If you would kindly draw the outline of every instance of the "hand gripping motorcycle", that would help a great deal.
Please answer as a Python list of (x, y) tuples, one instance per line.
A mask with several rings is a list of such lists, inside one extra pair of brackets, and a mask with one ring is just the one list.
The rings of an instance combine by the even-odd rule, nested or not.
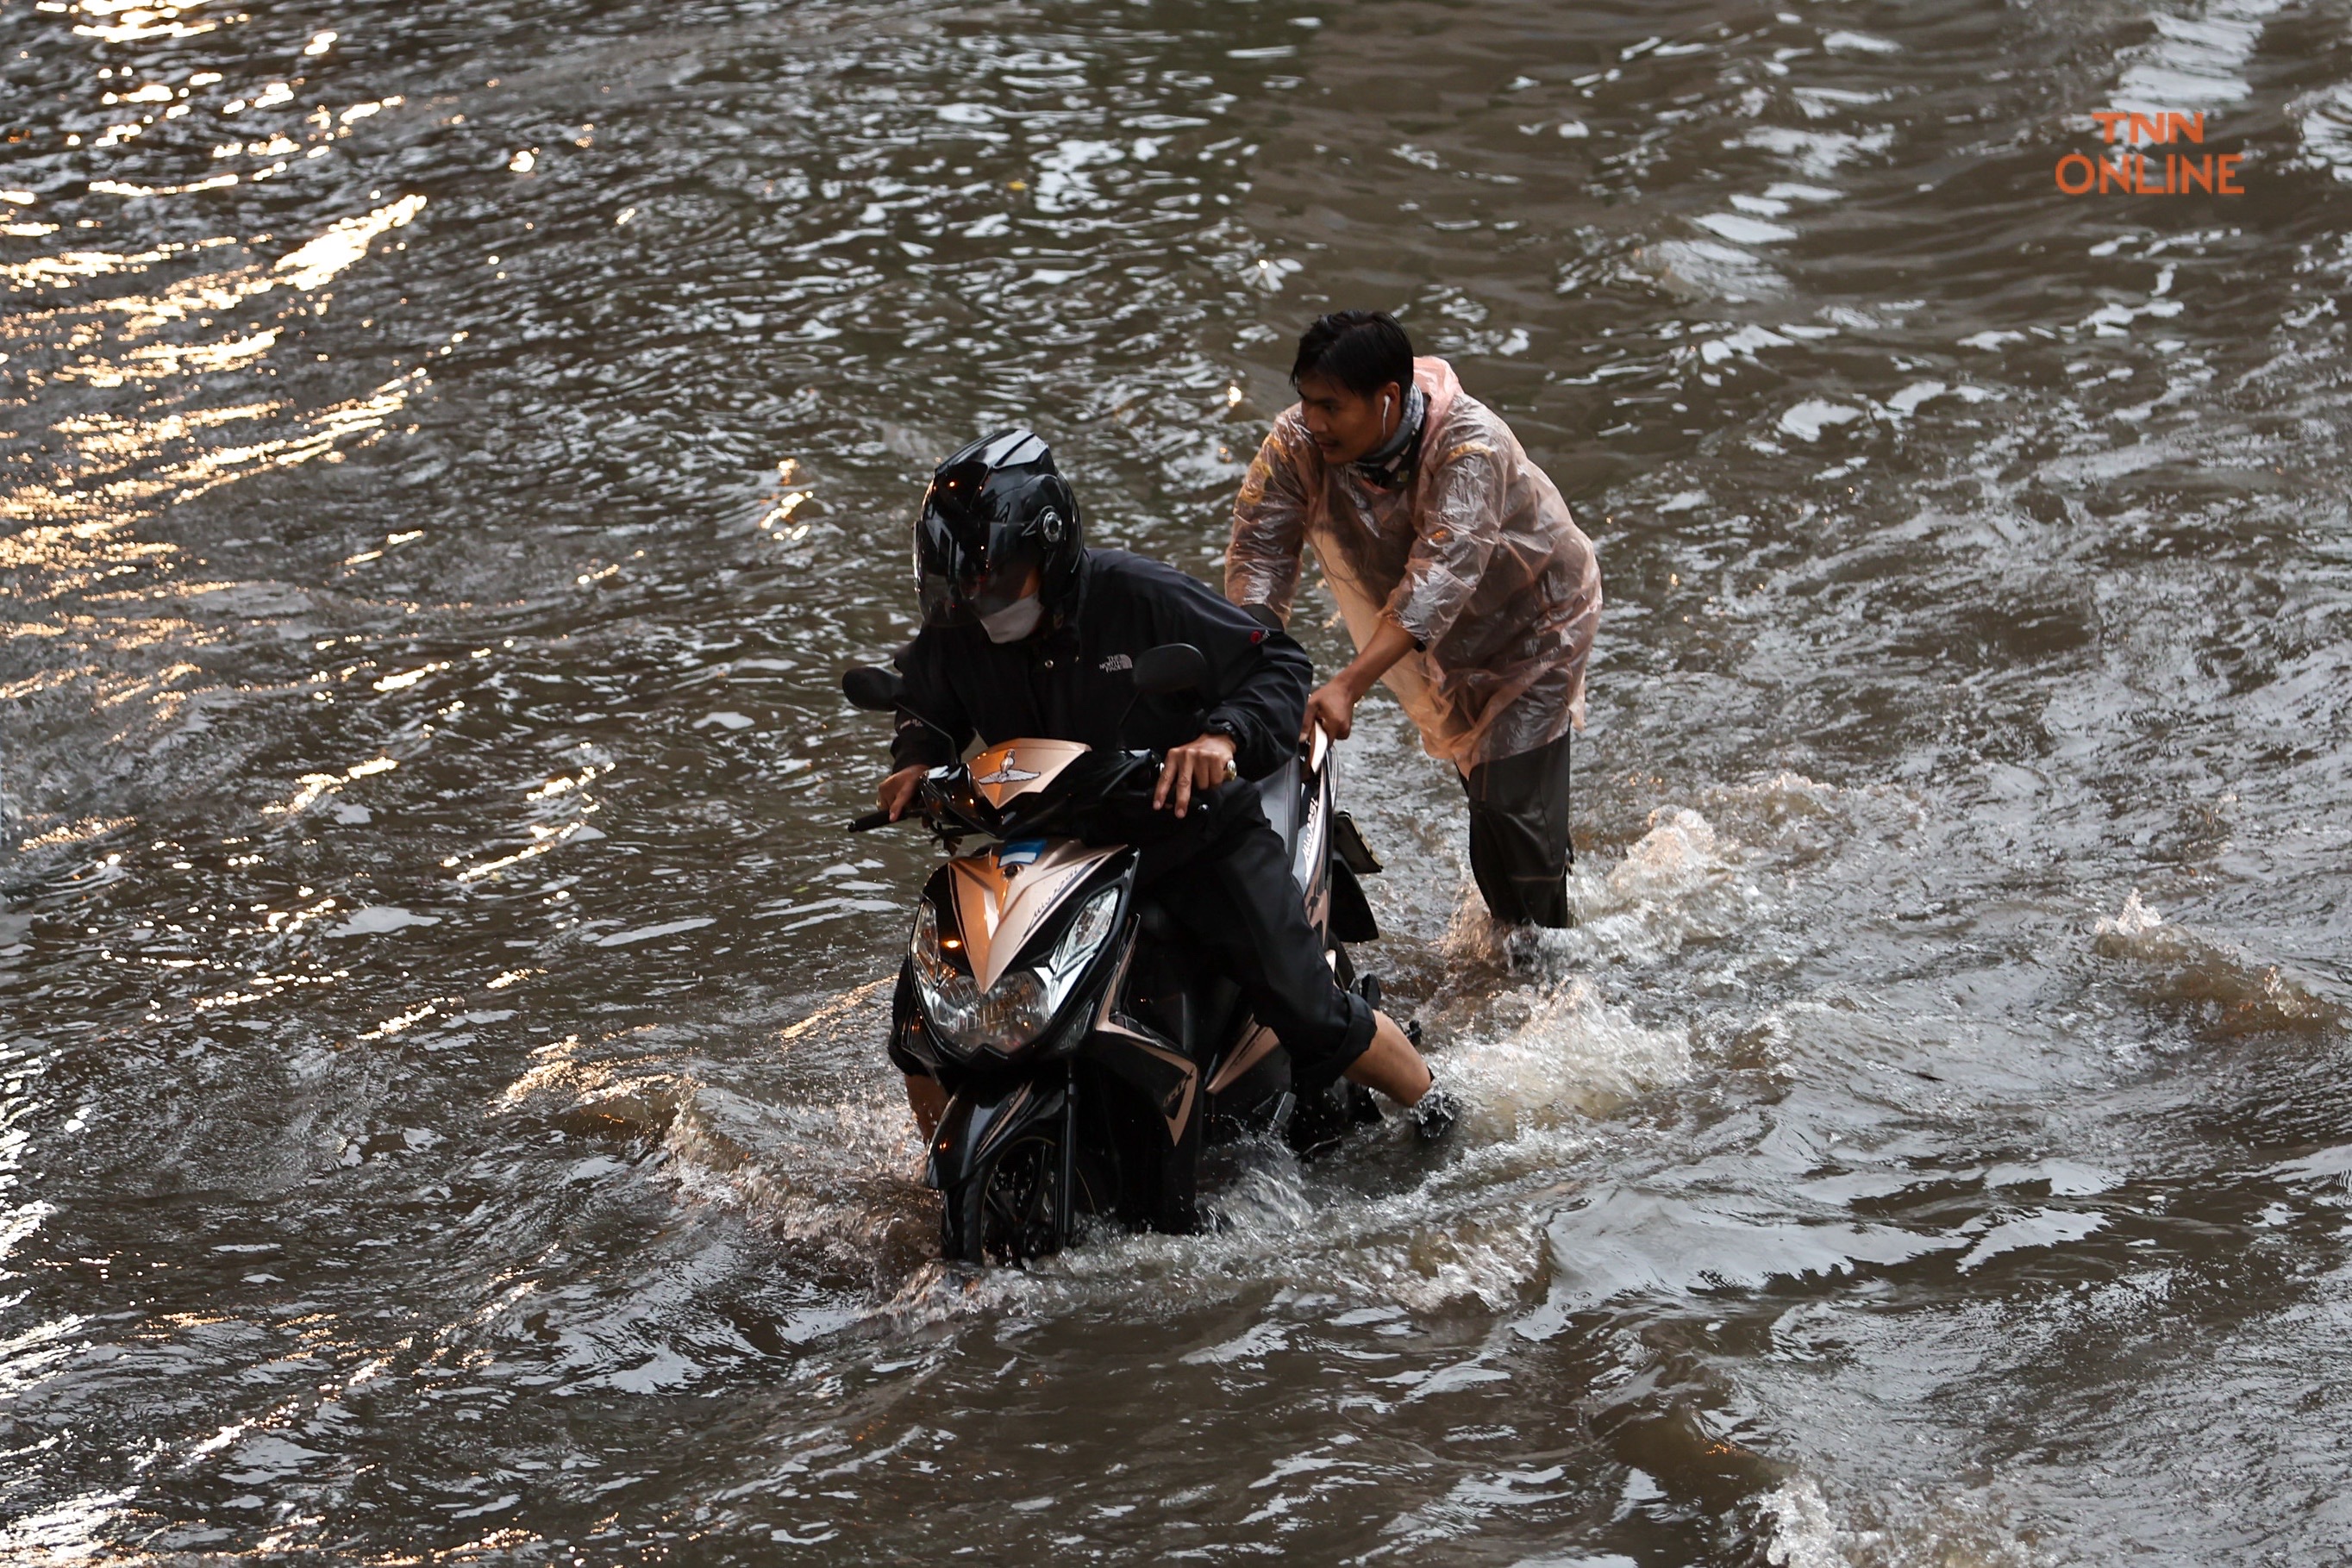
[[(951, 1093), (928, 1154), (927, 1182), (943, 1195), (941, 1252), (949, 1260), (1015, 1264), (1052, 1253), (1101, 1224), (1184, 1232), (1199, 1228), (1197, 1189), (1202, 1147), (1252, 1136), (1284, 1135), (1302, 1155), (1380, 1115), (1368, 1090), (1343, 1082), (1303, 1097), (1294, 1092), (1288, 1060), (1273, 1033), (1252, 1019), (1237, 985), (1215, 970), (1137, 883), (1139, 849), (1120, 840), (1120, 825), (1147, 821), (1161, 755), (1046, 739), (1013, 739), (928, 773), (907, 816), (931, 831), (949, 858), (929, 876), (916, 908), (894, 1005), (893, 1039)], [(1338, 977), (1378, 1005), (1378, 981), (1356, 978), (1345, 945), (1379, 935), (1358, 877), (1380, 870), (1350, 819), (1338, 809), (1335, 750), (1319, 729), (1285, 766), (1255, 785), (1266, 816), (1289, 850), (1295, 884)], [(1150, 649), (1134, 662), (1138, 694), (1171, 695), (1200, 688), (1207, 665), (1199, 650), (1181, 643)], [(867, 666), (844, 675), (845, 695), (865, 711), (898, 712), (904, 692), (895, 673)], [(877, 811), (853, 821), (852, 831), (888, 825)]]

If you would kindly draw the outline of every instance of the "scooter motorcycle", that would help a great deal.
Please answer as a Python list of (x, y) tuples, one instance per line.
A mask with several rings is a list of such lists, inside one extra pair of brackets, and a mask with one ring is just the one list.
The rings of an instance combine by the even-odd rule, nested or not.
[[(928, 1151), (926, 1181), (942, 1195), (941, 1253), (950, 1261), (1016, 1265), (1051, 1254), (1102, 1226), (1188, 1233), (1201, 1228), (1200, 1168), (1204, 1147), (1278, 1134), (1306, 1155), (1381, 1114), (1369, 1091), (1346, 1082), (1302, 1094), (1276, 1037), (1250, 1015), (1237, 986), (1214, 969), (1137, 882), (1139, 849), (1103, 839), (1102, 824), (1147, 808), (1163, 758), (1150, 750), (1102, 751), (1055, 739), (1013, 739), (928, 773), (905, 817), (930, 831), (948, 858), (929, 878), (915, 911), (893, 1010), (893, 1038), (951, 1094)], [(1319, 728), (1282, 768), (1251, 786), (1290, 852), (1295, 885), (1337, 977), (1378, 1005), (1378, 980), (1356, 976), (1346, 946), (1379, 935), (1359, 878), (1381, 869), (1349, 817), (1338, 809), (1336, 750)], [(1179, 643), (1150, 649), (1134, 661), (1138, 694), (1176, 695), (1203, 687), (1208, 665), (1198, 649)], [(844, 695), (860, 710), (893, 714), (904, 706), (898, 674), (866, 666), (845, 674)], [(877, 811), (850, 823), (853, 832), (888, 825)]]

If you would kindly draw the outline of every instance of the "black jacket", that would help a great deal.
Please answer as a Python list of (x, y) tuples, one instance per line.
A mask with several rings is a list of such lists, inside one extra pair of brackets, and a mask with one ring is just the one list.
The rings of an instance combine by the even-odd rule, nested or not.
[[(1169, 747), (1189, 742), (1212, 725), (1234, 736), (1240, 775), (1252, 779), (1272, 772), (1295, 750), (1312, 674), (1310, 658), (1286, 632), (1271, 629), (1176, 568), (1119, 550), (1088, 549), (1076, 588), (1076, 606), (1057, 630), (1006, 645), (992, 643), (978, 625), (926, 629), (897, 657), (907, 694), (891, 749), (894, 766), (940, 766), (955, 759), (976, 734), (990, 745), (1024, 737), (1077, 741), (1099, 749)], [(1205, 655), (1212, 675), (1203, 692), (1136, 697), (1130, 671), (1135, 655), (1171, 642), (1192, 643)]]

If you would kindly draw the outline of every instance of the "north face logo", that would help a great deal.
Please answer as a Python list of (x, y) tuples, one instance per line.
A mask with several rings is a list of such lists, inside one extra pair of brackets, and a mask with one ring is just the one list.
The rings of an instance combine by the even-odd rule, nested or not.
[(1104, 673), (1114, 673), (1133, 668), (1133, 661), (1129, 655), (1123, 653), (1115, 653), (1104, 659), (1099, 667)]

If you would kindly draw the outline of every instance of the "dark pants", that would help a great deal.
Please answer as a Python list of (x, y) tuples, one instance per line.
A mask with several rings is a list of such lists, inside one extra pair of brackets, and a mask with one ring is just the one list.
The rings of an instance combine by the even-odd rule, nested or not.
[(1469, 852), (1475, 880), (1490, 912), (1498, 921), (1563, 928), (1570, 924), (1564, 875), (1574, 862), (1570, 817), (1570, 737), (1567, 733), (1549, 744), (1474, 768), (1464, 782), (1469, 801)]
[(1239, 984), (1256, 1020), (1274, 1030), (1291, 1060), (1294, 1082), (1308, 1092), (1329, 1085), (1369, 1048), (1376, 1027), (1370, 1005), (1339, 986), (1325, 956), (1324, 945), (1309, 923), (1281, 840), (1251, 800), (1244, 810), (1226, 813), (1213, 841), (1175, 868), (1155, 876), (1147, 858), (1145, 894), (1160, 905), (1205, 952), (1211, 963)]

